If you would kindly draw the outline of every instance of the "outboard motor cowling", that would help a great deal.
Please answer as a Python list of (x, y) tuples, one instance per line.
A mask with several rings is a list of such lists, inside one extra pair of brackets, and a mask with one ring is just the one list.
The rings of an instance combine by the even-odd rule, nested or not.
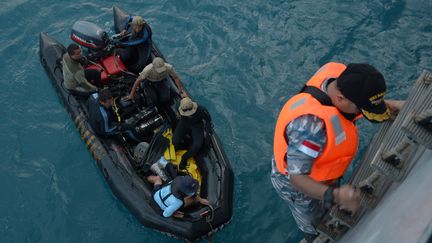
[(82, 46), (86, 47), (90, 49), (96, 50), (104, 48), (108, 43), (109, 39), (107, 33), (101, 28), (95, 24), (85, 21), (76, 21), (72, 27), (71, 34), (70, 38), (78, 44)]

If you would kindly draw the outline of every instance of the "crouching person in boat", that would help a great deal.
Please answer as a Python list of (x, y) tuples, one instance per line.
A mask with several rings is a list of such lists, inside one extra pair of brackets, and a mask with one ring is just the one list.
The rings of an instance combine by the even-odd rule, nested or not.
[(136, 91), (139, 86), (143, 81), (143, 87), (144, 93), (147, 99), (148, 106), (155, 106), (168, 103), (170, 101), (171, 93), (171, 87), (168, 81), (168, 76), (171, 76), (174, 80), (182, 96), (185, 96), (184, 89), (182, 85), (179, 77), (172, 66), (171, 64), (165, 63), (163, 59), (159, 57), (156, 57), (151, 64), (147, 65), (139, 75), (139, 76), (135, 81), (130, 93), (126, 98), (128, 100), (134, 99)]
[[(204, 142), (205, 126), (205, 122), (210, 124), (211, 120), (210, 116), (207, 110), (203, 107), (192, 101), (189, 97), (186, 97), (181, 100), (179, 108), (179, 112), (181, 117), (174, 131), (173, 136), (173, 144), (176, 149), (186, 148), (187, 152), (183, 155), (181, 161), (179, 165), (179, 170), (183, 170), (186, 168), (188, 159), (196, 155), (202, 147)], [(183, 140), (188, 133), (191, 136), (192, 140), (191, 146), (185, 146)], [(197, 164), (201, 174), (207, 174), (203, 167), (197, 160)]]
[(97, 91), (97, 87), (101, 82), (101, 74), (98, 70), (90, 69), (85, 70), (80, 62), (83, 62), (83, 58), (80, 47), (75, 44), (70, 44), (67, 48), (67, 52), (63, 56), (62, 68), (63, 72), (64, 84), (65, 88), (71, 91), (75, 91), (76, 93), (89, 94)]
[[(133, 140), (140, 143), (139, 135), (135, 132), (134, 128), (119, 122), (121, 121), (120, 116), (117, 111), (113, 110), (114, 99), (111, 92), (107, 89), (103, 89), (96, 93), (91, 95), (88, 102), (89, 116), (90, 123), (92, 127), (97, 134), (102, 136), (117, 135), (121, 133), (125, 133)], [(117, 117), (117, 120), (114, 118)]]
[(184, 176), (179, 176), (175, 178), (171, 182), (164, 186), (163, 186), (161, 177), (152, 175), (147, 177), (147, 181), (154, 184), (153, 192), (154, 190), (153, 198), (156, 203), (161, 210), (161, 214), (165, 217), (169, 217), (173, 216), (179, 218), (184, 217), (184, 213), (180, 209), (190, 206), (195, 202), (200, 203), (204, 205), (209, 205), (208, 200), (201, 198), (197, 193), (199, 186), (199, 182), (188, 175)]

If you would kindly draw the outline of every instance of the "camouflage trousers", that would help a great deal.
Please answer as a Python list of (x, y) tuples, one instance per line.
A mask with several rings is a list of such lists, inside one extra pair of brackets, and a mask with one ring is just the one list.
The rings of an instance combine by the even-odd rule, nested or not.
[(316, 228), (322, 216), (324, 215), (325, 211), (321, 204), (319, 200), (311, 198), (296, 190), (291, 184), (289, 180), (288, 176), (282, 174), (277, 171), (273, 165), (271, 176), (271, 180), (274, 188), (281, 198), (288, 202), (289, 207), (295, 220), (298, 227), (302, 232), (309, 234), (318, 234)]

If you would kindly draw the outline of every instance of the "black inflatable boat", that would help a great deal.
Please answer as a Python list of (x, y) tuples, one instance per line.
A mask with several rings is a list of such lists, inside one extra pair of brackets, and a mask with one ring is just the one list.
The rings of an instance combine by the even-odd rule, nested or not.
[[(99, 137), (93, 130), (88, 120), (87, 97), (79, 94), (73, 94), (64, 88), (62, 72), (62, 57), (65, 52), (65, 47), (60, 43), (46, 34), (40, 33), (40, 60), (64, 104), (71, 116), (81, 136), (95, 160), (104, 177), (114, 193), (139, 220), (144, 225), (171, 236), (188, 241), (194, 241), (211, 235), (228, 224), (232, 216), (233, 182), (233, 173), (229, 162), (223, 150), (221, 143), (212, 126), (208, 124), (205, 134), (205, 146), (195, 158), (202, 161), (208, 172), (201, 179), (201, 196), (208, 199), (211, 206), (196, 205), (184, 210), (186, 216), (182, 219), (172, 218), (165, 218), (152, 207), (152, 185), (146, 181), (143, 171), (154, 163), (164, 152), (161, 147), (170, 145), (160, 144), (161, 135), (169, 127), (174, 130), (178, 118), (177, 109), (181, 98), (177, 91), (172, 97), (169, 106), (151, 113), (151, 116), (144, 106), (135, 111), (128, 119), (146, 116), (146, 120), (139, 124), (142, 128), (152, 122), (155, 134), (149, 140), (150, 147), (141, 161), (137, 161), (132, 152), (136, 144), (120, 136), (116, 137)], [(119, 72), (105, 76), (105, 85), (111, 89), (118, 96), (127, 95), (135, 78), (131, 73), (119, 67), (118, 63), (114, 60), (115, 65)], [(130, 15), (118, 8), (113, 7), (115, 32), (119, 33)], [(117, 57), (111, 52), (99, 57), (93, 57), (97, 67), (107, 65), (113, 64), (112, 60)], [(97, 26), (94, 25), (85, 30), (101, 40), (106, 38), (105, 34), (102, 35)], [(152, 56), (164, 57), (153, 42), (152, 47)], [(86, 36), (80, 36), (81, 44), (85, 47)], [(178, 90), (174, 82), (170, 80), (174, 90)], [(96, 43), (94, 39), (88, 43)], [(81, 25), (76, 28), (86, 28)]]

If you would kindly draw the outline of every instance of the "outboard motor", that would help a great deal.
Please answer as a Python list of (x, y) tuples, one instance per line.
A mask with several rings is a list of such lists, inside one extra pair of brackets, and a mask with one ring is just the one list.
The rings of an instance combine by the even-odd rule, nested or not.
[(109, 42), (109, 38), (106, 32), (101, 28), (95, 24), (85, 21), (76, 21), (72, 27), (71, 34), (70, 38), (78, 44), (82, 46), (86, 47), (92, 50), (98, 50), (102, 49), (107, 46), (108, 42)]

